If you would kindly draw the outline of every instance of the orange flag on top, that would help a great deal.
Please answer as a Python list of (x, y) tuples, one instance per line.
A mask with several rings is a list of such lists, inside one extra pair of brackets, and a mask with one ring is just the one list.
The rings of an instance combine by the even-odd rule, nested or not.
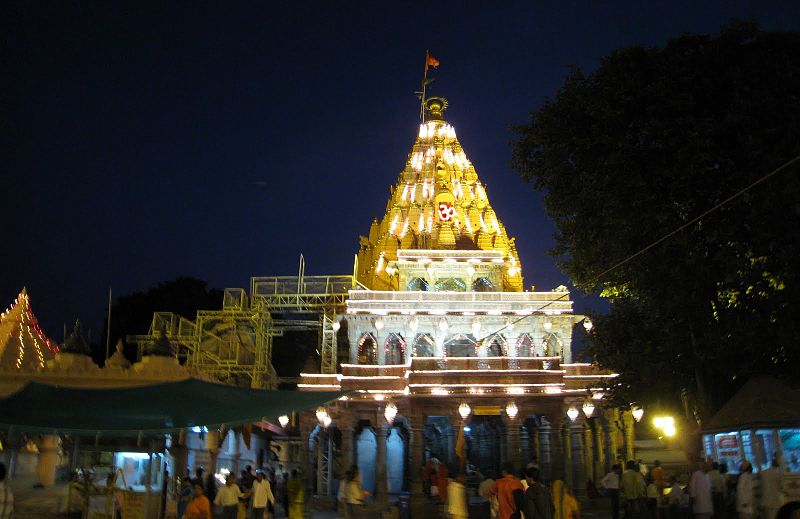
[(439, 60), (434, 57), (426, 50), (426, 58), (425, 71), (427, 72), (429, 66), (432, 67), (437, 68), (440, 64)]
[(455, 455), (459, 458), (462, 469), (465, 465), (466, 457), (466, 440), (464, 436), (464, 428), (463, 425), (460, 429), (457, 439), (455, 447)]

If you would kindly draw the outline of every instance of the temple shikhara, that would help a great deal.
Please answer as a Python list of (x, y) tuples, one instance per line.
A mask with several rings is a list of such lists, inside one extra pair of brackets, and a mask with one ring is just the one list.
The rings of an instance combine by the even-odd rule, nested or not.
[(344, 314), (333, 317), (335, 355), (324, 347), (320, 373), (302, 373), (299, 388), (304, 391), (341, 389), (350, 393), (334, 405), (303, 416), (300, 436), (309, 439), (308, 467), (316, 495), (331, 495), (342, 467), (358, 464), (365, 487), (379, 499), (410, 491), (413, 503), (424, 504), (425, 467), (456, 467), (469, 472), (499, 475), (503, 461), (513, 461), (520, 469), (530, 462), (539, 464), (546, 480), (563, 479), (581, 495), (587, 479), (597, 481), (619, 457), (633, 457), (633, 418), (630, 412), (603, 408), (603, 394), (616, 375), (573, 360), (571, 347), (574, 329), (586, 334), (592, 324), (582, 316), (574, 314), (566, 286), (549, 291), (526, 291), (514, 238), (510, 236), (491, 204), (485, 188), (457, 138), (455, 129), (443, 119), (447, 101), (439, 97), (425, 101), (425, 117), (381, 219), (373, 220), (368, 235), (360, 238), (354, 287), (348, 291)]
[[(122, 447), (106, 434), (89, 443), (55, 430), (27, 443), (17, 434), (11, 457), (17, 473), (38, 471), (43, 485), (54, 485), (57, 467), (100, 466), (101, 460), (117, 460), (103, 470), (126, 470), (149, 497), (160, 490), (166, 473), (183, 476), (189, 468), (202, 467), (219, 478), (252, 465), (284, 464), (286, 469), (300, 468), (309, 495), (331, 500), (347, 468), (357, 464), (375, 512), (383, 511), (403, 493), (409, 493), (414, 517), (426, 517), (426, 483), (433, 469), (467, 471), (472, 490), (482, 476), (498, 476), (504, 462), (511, 461), (520, 469), (532, 461), (541, 468), (544, 480), (562, 479), (582, 496), (588, 480), (598, 481), (618, 459), (633, 459), (633, 412), (605, 405), (604, 395), (617, 376), (573, 359), (573, 336), (591, 331), (591, 321), (574, 313), (569, 291), (563, 285), (544, 292), (526, 284), (515, 240), (503, 224), (476, 169), (445, 118), (446, 100), (435, 96), (424, 100), (422, 119), (408, 157), (392, 187), (383, 216), (372, 221), (360, 239), (352, 275), (306, 276), (303, 261), (297, 276), (252, 277), (249, 289), (226, 288), (221, 309), (200, 310), (193, 321), (169, 312), (155, 313), (149, 333), (125, 338), (140, 349), (137, 362), (127, 362), (121, 342), (101, 367), (93, 362), (78, 325), (59, 347), (40, 330), (25, 290), (0, 318), (0, 390), (5, 396), (32, 382), (75, 388), (122, 388), (193, 379), (264, 389), (297, 384), (299, 401), (329, 402), (325, 406), (280, 417), (267, 415), (255, 424), (182, 428), (143, 444), (141, 431)], [(273, 338), (301, 330), (319, 331), (319, 346), (299, 377), (280, 378), (272, 364)]]

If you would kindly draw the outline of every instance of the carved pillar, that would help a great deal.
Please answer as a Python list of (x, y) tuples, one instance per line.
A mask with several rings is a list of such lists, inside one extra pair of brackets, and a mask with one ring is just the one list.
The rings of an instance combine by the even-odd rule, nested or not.
[(584, 428), (584, 437), (582, 442), (584, 449), (584, 465), (583, 470), (584, 476), (587, 481), (591, 480), (595, 483), (599, 481), (596, 477), (595, 472), (596, 457), (595, 453), (594, 440), (591, 421), (587, 419)]
[(540, 417), (540, 425), (537, 430), (538, 443), (539, 447), (538, 458), (542, 476), (545, 481), (552, 481), (556, 478), (553, 477), (552, 452), (552, 444), (551, 439), (552, 435), (552, 431), (550, 423), (545, 417)]
[(551, 472), (551, 480), (555, 480), (559, 479), (564, 480), (565, 476), (565, 443), (563, 437), (563, 426), (564, 418), (562, 410), (546, 415), (551, 425), (551, 433), (550, 437), (551, 441), (550, 450)]
[(607, 467), (606, 459), (607, 461), (605, 446), (604, 421), (601, 413), (599, 417), (594, 420), (594, 440), (595, 456), (594, 479), (595, 484), (598, 485), (600, 480), (611, 467)]
[(174, 472), (173, 476), (177, 477), (184, 478), (188, 471), (188, 458), (189, 450), (186, 445), (186, 437), (185, 430), (181, 430), (174, 438), (174, 442), (170, 448), (170, 453), (172, 454), (174, 461)]
[(563, 453), (562, 457), (563, 465), (563, 480), (567, 486), (574, 489), (574, 478), (573, 455), (573, 445), (572, 428), (573, 422), (567, 418), (560, 431), (563, 435)]
[(59, 436), (51, 435), (43, 435), (38, 446), (39, 450), (38, 467), (39, 481), (43, 486), (48, 487), (54, 485), (56, 473), (60, 440)]
[(354, 449), (355, 447), (353, 433), (355, 426), (353, 422), (353, 418), (351, 414), (347, 412), (340, 412), (337, 422), (341, 435), (341, 458), (342, 466), (345, 471), (350, 469), (354, 463)]
[(424, 432), (425, 416), (418, 410), (412, 408), (410, 419), (411, 434), (410, 435), (411, 465), (410, 469), (411, 477), (411, 484), (410, 489), (412, 501), (424, 501), (424, 494), (422, 478), (422, 474), (424, 466)]
[(384, 418), (378, 413), (375, 423), (375, 430), (377, 443), (376, 464), (376, 500), (384, 505), (388, 499), (388, 488), (386, 464), (387, 458), (387, 429)]
[(220, 436), (220, 432), (217, 430), (208, 430), (206, 434), (205, 443), (209, 456), (209, 460), (206, 475), (212, 475), (216, 473), (218, 452), (219, 452)]
[(634, 438), (634, 423), (635, 421), (630, 411), (624, 411), (622, 414), (626, 461), (635, 459)]
[(233, 442), (233, 450), (231, 453), (232, 464), (231, 473), (236, 476), (239, 474), (240, 468), (241, 451), (240, 444), (240, 438), (236, 431), (231, 431), (232, 438)]
[(612, 466), (618, 463), (620, 457), (618, 440), (619, 436), (619, 432), (617, 424), (617, 414), (616, 410), (612, 409), (606, 411), (605, 416), (606, 417), (605, 426), (608, 450), (608, 457), (609, 461), (608, 465)]
[(505, 414), (503, 416), (503, 422), (505, 427), (507, 451), (505, 461), (509, 461), (514, 464), (515, 474), (520, 471), (520, 425), (516, 418), (512, 419)]
[(358, 354), (360, 333), (361, 331), (356, 322), (348, 321), (347, 326), (347, 333), (349, 345), (349, 358), (351, 364), (358, 364)]
[(577, 496), (585, 496), (586, 492), (586, 477), (584, 456), (585, 454), (584, 442), (585, 432), (584, 434), (585, 424), (581, 421), (576, 421), (571, 424), (569, 432), (571, 437), (571, 457), (572, 465), (571, 467), (573, 475), (572, 482), (572, 488)]

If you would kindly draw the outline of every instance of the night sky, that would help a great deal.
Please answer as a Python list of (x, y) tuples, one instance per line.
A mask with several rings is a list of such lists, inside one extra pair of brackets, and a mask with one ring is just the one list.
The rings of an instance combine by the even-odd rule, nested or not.
[(3, 219), (0, 264), (0, 306), (4, 307), (27, 285), (35, 312), (52, 337), (60, 341), (62, 323), (81, 317), (99, 338), (109, 285), (120, 296), (184, 274), (204, 279), (213, 287), (247, 287), (251, 275), (294, 275), (300, 252), (305, 254), (307, 274), (350, 274), (359, 234), (367, 234), (372, 218), (383, 214), (390, 190), (405, 162), (417, 128), (419, 106), (413, 92), (419, 87), (426, 47), (441, 61), (431, 93), (449, 98), (447, 117), (485, 184), (492, 204), (511, 235), (516, 236), (527, 285), (547, 290), (567, 281), (547, 254), (554, 230), (531, 186), (523, 183), (509, 167), (511, 124), (525, 122), (529, 113), (555, 93), (572, 64), (588, 71), (615, 48), (635, 44), (658, 45), (683, 32), (715, 33), (732, 18), (756, 18), (765, 30), (800, 29), (800, 2), (694, 1), (630, 2), (368, 2), (280, 3), (219, 2), (211, 5), (189, 2), (4, 2), (2, 8), (3, 129), (0, 203)]

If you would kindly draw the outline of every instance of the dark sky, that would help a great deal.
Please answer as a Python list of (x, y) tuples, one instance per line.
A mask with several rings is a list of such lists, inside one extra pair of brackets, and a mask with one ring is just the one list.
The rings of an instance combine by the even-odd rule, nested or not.
[(590, 71), (612, 49), (633, 44), (659, 45), (682, 32), (714, 33), (731, 18), (756, 17), (765, 30), (799, 29), (800, 2), (734, 1), (558, 2), (318, 2), (216, 2), (37, 2), (28, 0), (2, 3), (3, 126), (0, 207), (3, 218), (0, 264), (0, 306), (4, 307), (27, 285), (36, 314), (53, 337), (61, 340), (61, 325), (79, 316), (99, 333), (109, 285), (121, 295), (182, 275), (200, 277), (216, 287), (247, 286), (251, 275), (296, 274), (298, 254), (305, 253), (308, 274), (350, 273), (360, 234), (367, 232), (373, 216), (383, 215), (390, 185), (395, 182), (415, 136), (419, 107), (413, 93), (418, 87), (426, 48), (442, 61), (432, 93), (449, 98), (448, 118), (485, 184), (495, 210), (517, 241), (527, 283), (546, 290), (566, 281), (547, 254), (554, 230), (531, 187), (522, 183), (510, 169), (509, 124), (518, 123), (559, 87), (571, 64)]

